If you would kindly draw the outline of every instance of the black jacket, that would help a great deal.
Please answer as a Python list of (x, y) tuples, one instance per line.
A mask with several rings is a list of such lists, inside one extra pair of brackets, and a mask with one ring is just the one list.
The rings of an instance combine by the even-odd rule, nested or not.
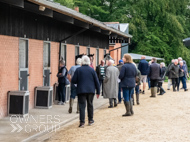
[(150, 66), (149, 76), (151, 80), (156, 80), (160, 79), (160, 75), (161, 71), (160, 66), (159, 64), (153, 62)]
[[(96, 72), (99, 80), (103, 80), (103, 76), (101, 74), (100, 66), (99, 64), (96, 68)], [(104, 75), (106, 72), (106, 66), (104, 66)]]
[(174, 78), (179, 78), (179, 66), (174, 64), (172, 64), (169, 69), (169, 70), (171, 74), (170, 75), (171, 79)]

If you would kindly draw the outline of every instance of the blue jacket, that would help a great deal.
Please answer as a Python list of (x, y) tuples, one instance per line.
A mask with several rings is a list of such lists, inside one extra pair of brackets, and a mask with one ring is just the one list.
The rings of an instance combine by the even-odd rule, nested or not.
[(139, 64), (138, 68), (140, 71), (142, 76), (143, 75), (148, 75), (148, 70), (149, 66), (148, 62), (144, 59), (142, 59)]
[(87, 65), (84, 65), (80, 67), (76, 69), (76, 70), (73, 77), (71, 82), (74, 84), (77, 84), (77, 94), (93, 93), (93, 94), (95, 93), (95, 89), (97, 90), (97, 94), (100, 94), (100, 87), (98, 79), (96, 72), (92, 68)]
[(120, 73), (119, 78), (121, 81), (121, 87), (134, 88), (136, 84), (137, 69), (133, 63), (125, 63), (122, 67)]

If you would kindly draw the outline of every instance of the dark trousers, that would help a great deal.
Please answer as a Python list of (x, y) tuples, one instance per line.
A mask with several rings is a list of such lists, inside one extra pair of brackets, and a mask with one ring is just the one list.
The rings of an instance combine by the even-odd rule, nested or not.
[(147, 77), (148, 81), (148, 82), (149, 90), (151, 86), (150, 83), (150, 77)]
[[(100, 88), (101, 88), (102, 92), (102, 97), (103, 95), (103, 79), (99, 79)], [(102, 89), (101, 87), (102, 86)]]
[(186, 81), (186, 77), (184, 76), (182, 77), (180, 77), (179, 80), (179, 84), (177, 85), (180, 85), (180, 81), (181, 81), (183, 85), (183, 89), (186, 89), (187, 88)]
[(120, 83), (119, 84), (118, 96), (118, 100), (119, 104), (121, 101), (121, 88), (122, 90)]
[(59, 94), (58, 92), (59, 96), (59, 101), (65, 102), (65, 92), (66, 94), (65, 90), (66, 92), (65, 85), (64, 83), (59, 83), (58, 88), (58, 90)]
[(176, 86), (178, 91), (179, 91), (179, 78), (172, 78), (173, 91), (176, 91)]
[(93, 102), (94, 94), (90, 93), (86, 94), (78, 94), (78, 98), (79, 108), (80, 114), (79, 119), (80, 117), (80, 123), (85, 123), (85, 115), (86, 101), (87, 103), (87, 107), (88, 117), (88, 121), (92, 121), (93, 119)]
[(164, 94), (165, 92), (165, 91), (162, 86), (163, 82), (161, 81), (158, 82), (158, 86), (160, 93), (160, 94)]
[(156, 79), (151, 79), (150, 81), (151, 87), (157, 87), (158, 83), (158, 80)]

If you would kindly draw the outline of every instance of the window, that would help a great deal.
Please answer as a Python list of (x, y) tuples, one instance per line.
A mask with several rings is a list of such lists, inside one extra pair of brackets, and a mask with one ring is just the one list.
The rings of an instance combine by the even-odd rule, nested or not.
[(90, 47), (87, 47), (87, 55), (90, 55)]
[(50, 67), (50, 43), (46, 42), (44, 42), (43, 56), (43, 66), (46, 67)]
[(99, 65), (99, 49), (96, 49), (96, 66)]
[(61, 44), (61, 49), (60, 53), (61, 51), (60, 56), (60, 60), (64, 60), (65, 61), (65, 65), (66, 65), (67, 55), (66, 57), (67, 48), (66, 44)]
[(75, 56), (79, 55), (79, 46), (77, 46), (79, 45), (75, 46)]
[(28, 68), (28, 40), (20, 40), (19, 45), (19, 68)]

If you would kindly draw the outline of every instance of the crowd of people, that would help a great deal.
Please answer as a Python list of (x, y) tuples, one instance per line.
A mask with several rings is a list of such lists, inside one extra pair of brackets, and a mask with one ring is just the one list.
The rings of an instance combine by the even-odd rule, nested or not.
[[(57, 75), (59, 84), (58, 88), (59, 92), (59, 105), (63, 105), (65, 101), (65, 88), (64, 86), (70, 83), (71, 87), (71, 94), (69, 104), (69, 108), (68, 112), (72, 114), (73, 108), (74, 100), (77, 95), (78, 98), (77, 111), (80, 115), (80, 122), (79, 127), (84, 127), (85, 123), (85, 109), (87, 104), (88, 120), (88, 124), (90, 125), (94, 124), (93, 115), (93, 101), (95, 93), (98, 99), (102, 92), (102, 97), (109, 99), (109, 104), (108, 108), (112, 108), (117, 107), (118, 104), (121, 104), (122, 100), (123, 100), (126, 111), (122, 116), (132, 116), (134, 113), (133, 108), (135, 97), (137, 106), (140, 104), (139, 95), (140, 93), (145, 94), (146, 86), (148, 81), (148, 86), (151, 91), (151, 98), (155, 98), (157, 95), (162, 95), (166, 93), (162, 86), (166, 76), (168, 76), (168, 89), (169, 91), (172, 84), (173, 88), (173, 91), (179, 91), (180, 82), (182, 82), (182, 88), (184, 91), (188, 91), (186, 83), (188, 77), (188, 70), (186, 62), (180, 57), (177, 59), (173, 59), (166, 69), (164, 61), (158, 65), (156, 58), (152, 58), (151, 62), (147, 62), (145, 56), (142, 56), (138, 66), (134, 63), (132, 58), (129, 54), (125, 54), (116, 67), (114, 60), (108, 60), (106, 64), (106, 60), (101, 60), (101, 64), (97, 66), (95, 70), (92, 63), (92, 59), (85, 55), (81, 58), (78, 58), (75, 65), (71, 67), (69, 71), (67, 69), (64, 60), (60, 61), (60, 69)], [(120, 94), (123, 92), (123, 95)]]

